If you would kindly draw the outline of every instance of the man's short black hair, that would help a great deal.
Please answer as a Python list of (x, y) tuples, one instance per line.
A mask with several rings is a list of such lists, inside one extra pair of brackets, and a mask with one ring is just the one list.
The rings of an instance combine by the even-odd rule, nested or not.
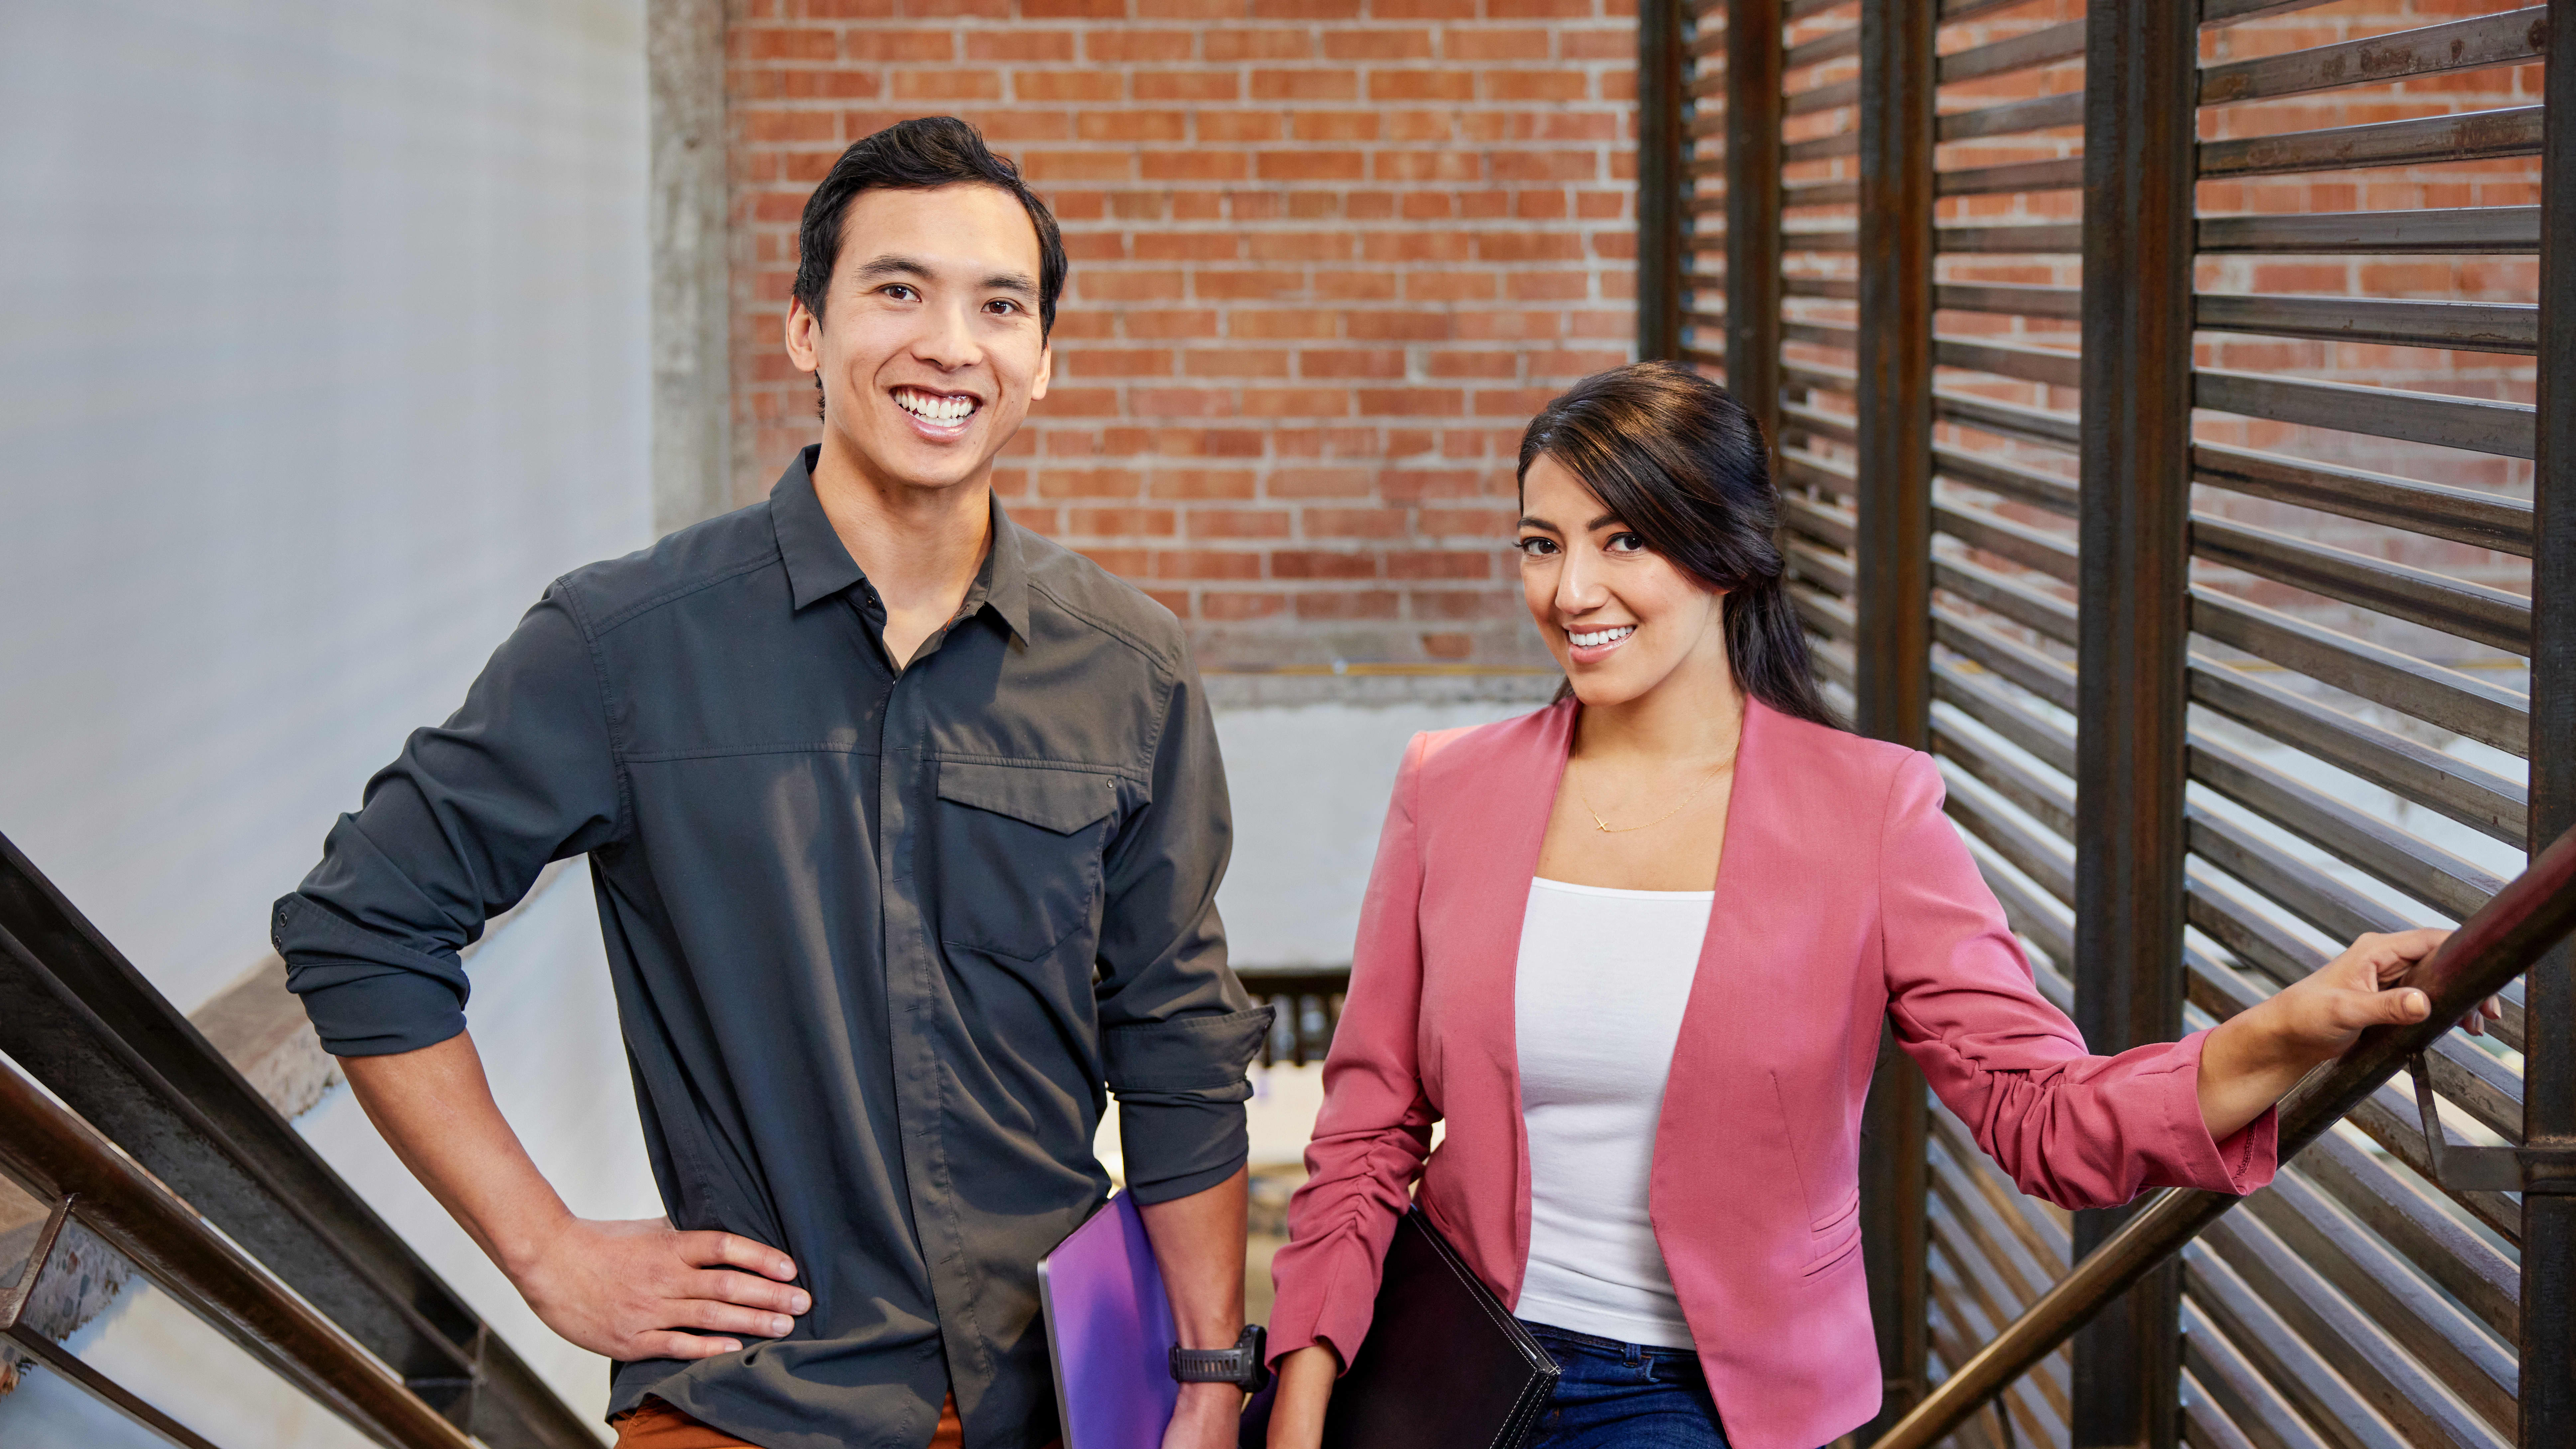
[(841, 155), (806, 203), (799, 229), (799, 263), (792, 294), (820, 318), (830, 280), (841, 249), (848, 206), (862, 192), (878, 189), (923, 190), (958, 184), (986, 184), (1010, 193), (1023, 205), (1035, 229), (1040, 248), (1040, 314), (1043, 333), (1049, 333), (1068, 267), (1057, 222), (1043, 201), (1027, 186), (1015, 164), (994, 154), (974, 127), (952, 116), (907, 119), (854, 143)]

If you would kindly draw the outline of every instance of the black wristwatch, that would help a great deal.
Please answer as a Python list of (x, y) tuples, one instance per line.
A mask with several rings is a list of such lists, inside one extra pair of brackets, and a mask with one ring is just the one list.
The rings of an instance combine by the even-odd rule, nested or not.
[(1266, 1334), (1263, 1326), (1247, 1325), (1232, 1348), (1224, 1350), (1191, 1350), (1175, 1345), (1169, 1352), (1169, 1371), (1175, 1380), (1184, 1383), (1215, 1382), (1232, 1383), (1246, 1393), (1256, 1393), (1266, 1386), (1270, 1376), (1264, 1353)]

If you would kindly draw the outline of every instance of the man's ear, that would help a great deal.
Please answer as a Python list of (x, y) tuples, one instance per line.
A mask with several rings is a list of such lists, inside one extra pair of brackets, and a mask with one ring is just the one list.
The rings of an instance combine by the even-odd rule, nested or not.
[(786, 350), (793, 364), (801, 371), (815, 371), (819, 365), (819, 339), (820, 321), (805, 305), (801, 299), (791, 299), (791, 306), (784, 325), (784, 339)]
[(1042, 345), (1041, 355), (1034, 376), (1030, 397), (1032, 402), (1042, 399), (1046, 396), (1051, 378), (1052, 364), (1052, 342)]

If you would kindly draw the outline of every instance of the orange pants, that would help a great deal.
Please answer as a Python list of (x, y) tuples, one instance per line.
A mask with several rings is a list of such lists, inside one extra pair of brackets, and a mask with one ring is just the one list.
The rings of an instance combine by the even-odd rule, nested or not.
[[(758, 1449), (751, 1445), (704, 1424), (676, 1410), (662, 1400), (648, 1397), (639, 1408), (610, 1421), (618, 1433), (614, 1449)], [(962, 1430), (952, 1395), (944, 1404), (929, 1449), (962, 1449)], [(1049, 1448), (1060, 1449), (1060, 1443)]]
[[(611, 1421), (618, 1434), (614, 1449), (758, 1449), (750, 1444), (685, 1415), (658, 1398), (647, 1398), (639, 1408)], [(952, 1396), (944, 1405), (929, 1449), (961, 1449), (962, 1432)]]

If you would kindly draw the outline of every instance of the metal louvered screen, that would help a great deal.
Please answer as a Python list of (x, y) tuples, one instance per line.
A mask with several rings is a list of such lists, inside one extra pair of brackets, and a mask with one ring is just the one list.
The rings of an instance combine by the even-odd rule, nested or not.
[[(1863, 731), (1935, 752), (1963, 835), (2032, 952), (2039, 982), (2103, 1050), (2172, 1037), (2250, 1007), (2360, 932), (2460, 920), (2576, 818), (2576, 411), (2561, 392), (2576, 367), (2576, 158), (2542, 63), (2555, 6), (2239, 0), (2179, 0), (1658, 0), (1645, 6), (1640, 340), (1722, 379), (1770, 429), (1795, 594), (1836, 701)], [(1956, 1435), (1974, 1445), (2576, 1445), (2576, 1199), (2442, 1188), (2401, 1084), (2391, 1086)], [(2018, 1195), (1897, 1059), (1884, 1060), (1868, 1136), (1869, 1260), (1893, 1415), (1993, 1335), (2119, 1218), (2059, 1212)], [(2576, 977), (2564, 946), (2514, 994), (2493, 1037), (2448, 1037), (2429, 1070), (2454, 1141), (2576, 1139)]]

